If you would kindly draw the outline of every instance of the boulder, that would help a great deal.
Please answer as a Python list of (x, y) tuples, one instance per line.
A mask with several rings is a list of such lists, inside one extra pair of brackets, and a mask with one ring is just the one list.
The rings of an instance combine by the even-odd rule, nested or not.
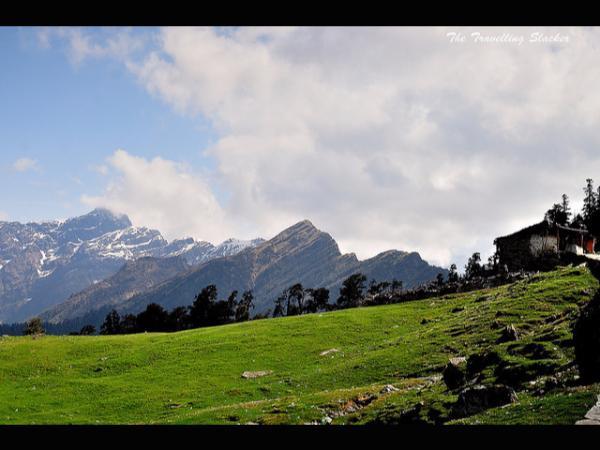
[(401, 425), (406, 424), (424, 424), (428, 423), (421, 417), (421, 412), (424, 406), (424, 402), (419, 402), (412, 407), (403, 411), (400, 415), (397, 420), (397, 424)]
[(463, 386), (466, 381), (466, 357), (455, 357), (451, 358), (443, 370), (442, 375), (444, 381), (448, 388), (448, 389), (453, 390)]
[(321, 424), (324, 425), (328, 425), (332, 423), (333, 419), (331, 417), (327, 416), (326, 416), (321, 419)]
[[(595, 295), (593, 299), (582, 308), (573, 330), (573, 336), (576, 360), (582, 380), (588, 383), (600, 381), (600, 292)], [(600, 263), (598, 268), (600, 271)]]
[(322, 356), (326, 356), (331, 354), (340, 352), (340, 350), (336, 348), (334, 348), (327, 350), (323, 351), (318, 355)]
[(500, 356), (496, 352), (492, 351), (482, 351), (484, 352), (477, 353), (470, 355), (467, 361), (467, 376), (470, 378), (474, 376), (482, 371), (488, 367), (492, 366), (496, 366), (501, 360)]
[(273, 371), (269, 370), (265, 371), (247, 371), (243, 372), (241, 376), (246, 379), (251, 379), (265, 376), (269, 375), (273, 373)]
[(387, 384), (381, 389), (380, 394), (384, 394), (398, 391), (400, 390), (394, 386), (390, 384)]
[(463, 417), (478, 413), (487, 409), (497, 407), (516, 402), (518, 399), (516, 393), (511, 387), (503, 385), (492, 385), (490, 386), (479, 385), (463, 389), (459, 394), (458, 399), (452, 409), (452, 415), (455, 417)]
[(600, 396), (598, 396), (598, 400), (595, 406), (594, 406), (586, 413), (585, 418), (585, 419), (592, 420), (599, 422), (600, 422)]
[(497, 343), (501, 343), (505, 342), (516, 341), (519, 339), (519, 334), (517, 330), (514, 326), (515, 325), (509, 324), (511, 325), (508, 325), (503, 329), (500, 337), (497, 341)]
[(373, 420), (368, 421), (367, 424), (374, 425), (403, 425), (407, 424), (414, 425), (427, 425), (430, 423), (424, 415), (425, 404), (422, 401), (406, 409), (383, 409), (378, 412)]
[(576, 422), (575, 425), (597, 425), (595, 426), (600, 425), (600, 422), (592, 420), (587, 419), (583, 419)]

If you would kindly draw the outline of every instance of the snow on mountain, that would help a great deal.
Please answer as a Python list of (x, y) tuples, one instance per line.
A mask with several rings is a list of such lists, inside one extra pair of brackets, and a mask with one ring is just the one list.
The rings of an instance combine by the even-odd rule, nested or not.
[(212, 258), (234, 255), (249, 247), (254, 247), (266, 241), (260, 238), (252, 240), (240, 240), (231, 238), (223, 242), (214, 248), (211, 253)]
[(127, 216), (116, 215), (105, 209), (97, 209), (85, 215), (65, 220), (36, 223), (0, 222), (0, 322), (21, 320), (48, 307), (61, 302), (69, 296), (117, 272), (124, 263), (143, 257), (165, 258), (178, 256), (184, 259), (188, 265), (197, 265), (214, 258), (233, 255), (244, 249), (262, 243), (262, 239), (247, 241), (230, 239), (216, 246), (206, 241), (197, 241), (192, 238), (178, 239), (168, 242), (158, 230), (133, 226)]

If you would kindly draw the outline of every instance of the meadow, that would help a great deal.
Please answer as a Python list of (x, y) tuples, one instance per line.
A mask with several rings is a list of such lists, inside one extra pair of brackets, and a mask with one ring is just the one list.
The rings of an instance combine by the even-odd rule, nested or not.
[[(582, 417), (600, 392), (600, 386), (565, 385), (542, 395), (534, 391), (535, 381), (570, 368), (574, 359), (571, 326), (580, 306), (589, 300), (598, 288), (598, 282), (585, 267), (568, 267), (496, 288), (403, 303), (248, 322), (179, 332), (107, 336), (29, 336), (0, 338), (0, 424), (327, 424), (401, 423), (401, 414), (417, 405), (424, 421), (432, 423), (528, 423), (571, 424)], [(508, 378), (517, 385), (519, 402), (456, 421), (447, 413), (458, 395), (444, 386), (440, 373), (450, 357), (467, 356), (484, 351), (494, 351), (503, 362), (503, 372), (484, 371), (482, 382), (494, 383)], [(520, 332), (520, 341), (497, 343), (502, 328), (511, 323)], [(530, 354), (527, 345), (532, 343), (544, 351)], [(262, 376), (243, 378), (243, 372), (264, 372)]]

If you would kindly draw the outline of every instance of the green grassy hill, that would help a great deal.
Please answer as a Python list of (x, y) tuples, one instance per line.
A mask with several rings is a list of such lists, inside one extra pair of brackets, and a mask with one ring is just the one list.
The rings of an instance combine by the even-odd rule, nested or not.
[[(584, 415), (600, 390), (599, 386), (560, 386), (540, 395), (541, 378), (562, 371), (568, 379), (573, 353), (570, 325), (580, 306), (591, 298), (599, 285), (586, 268), (564, 268), (499, 288), (387, 306), (364, 308), (287, 318), (271, 319), (169, 334), (146, 334), (123, 336), (4, 337), (0, 339), (0, 423), (87, 423), (186, 423), (190, 424), (275, 423), (339, 423), (397, 423), (401, 413), (420, 403), (423, 420), (447, 422), (449, 406), (456, 400), (456, 393), (448, 392), (439, 374), (450, 357), (493, 352), (500, 360), (499, 368), (482, 370), (483, 382), (510, 381), (518, 390), (519, 402), (450, 423), (573, 423)], [(522, 333), (519, 341), (496, 344), (502, 326), (512, 324)], [(270, 371), (267, 375), (249, 380), (241, 376), (244, 371)], [(392, 384), (397, 390), (383, 387)]]

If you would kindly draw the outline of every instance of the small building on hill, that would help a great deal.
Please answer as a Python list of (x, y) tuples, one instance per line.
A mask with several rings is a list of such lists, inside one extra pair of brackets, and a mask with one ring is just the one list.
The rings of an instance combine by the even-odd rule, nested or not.
[(543, 221), (506, 236), (498, 237), (493, 241), (496, 246), (499, 265), (505, 265), (512, 271), (523, 269), (539, 269), (547, 263), (558, 261), (561, 255), (576, 255), (593, 254), (596, 238), (584, 229), (577, 229), (559, 225), (547, 220)]

